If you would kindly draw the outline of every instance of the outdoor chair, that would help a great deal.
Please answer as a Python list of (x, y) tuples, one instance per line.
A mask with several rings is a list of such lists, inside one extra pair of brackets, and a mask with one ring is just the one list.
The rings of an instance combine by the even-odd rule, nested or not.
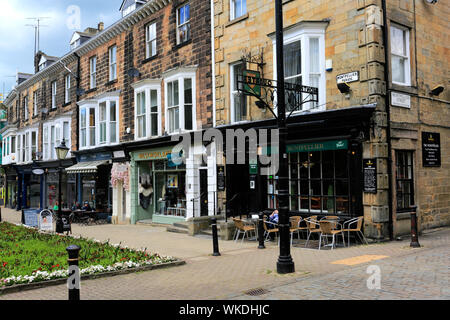
[(312, 216), (305, 219), (305, 220), (307, 227), (307, 234), (308, 232), (307, 240), (305, 246), (306, 247), (308, 246), (309, 240), (311, 236), (311, 234), (318, 234), (321, 232), (319, 223), (317, 220), (317, 216)]
[(328, 221), (332, 223), (334, 229), (336, 228), (336, 224), (339, 220), (340, 218), (337, 216), (325, 216), (321, 218), (320, 221)]
[(235, 224), (236, 229), (235, 234), (235, 241), (236, 243), (238, 239), (240, 234), (242, 233), (243, 234), (242, 241), (243, 242), (245, 238), (246, 234), (248, 239), (249, 235), (249, 234), (253, 232), (256, 236), (256, 229), (254, 225), (250, 225), (239, 219), (233, 218), (233, 220)]
[(325, 245), (327, 246), (331, 246), (332, 250), (335, 248), (336, 244), (336, 235), (341, 235), (342, 237), (343, 243), (345, 247), (345, 243), (344, 234), (342, 228), (340, 229), (334, 229), (333, 226), (334, 223), (329, 221), (321, 221), (319, 222), (320, 226), (320, 230), (321, 230), (319, 242), (319, 250), (321, 249), (322, 245), (322, 238), (326, 238), (328, 244), (328, 238), (332, 238), (332, 242), (331, 245)]
[[(274, 233), (275, 235), (278, 239), (279, 240), (278, 234), (279, 230), (278, 225), (275, 223), (267, 221), (264, 221), (263, 225), (264, 225), (265, 242), (266, 241), (268, 241), (270, 234)], [(270, 229), (267, 226), (267, 224), (270, 224), (277, 227)]]
[(298, 235), (299, 240), (300, 238), (300, 231), (308, 230), (307, 229), (307, 227), (300, 227), (301, 221), (302, 221), (302, 217), (300, 216), (294, 216), (290, 218), (290, 222), (291, 224), (290, 228), (291, 242), (291, 247), (293, 243), (293, 236), (296, 231)]
[[(365, 241), (365, 242), (368, 246), (368, 242), (363, 233), (361, 230), (363, 222), (363, 218), (362, 216), (360, 217), (354, 218), (343, 223), (343, 228), (342, 230), (344, 233), (347, 232), (348, 238), (348, 246), (350, 246), (350, 232), (355, 232), (358, 237), (360, 238), (361, 242)], [(351, 225), (353, 225), (356, 224), (356, 227), (352, 228), (351, 229)]]

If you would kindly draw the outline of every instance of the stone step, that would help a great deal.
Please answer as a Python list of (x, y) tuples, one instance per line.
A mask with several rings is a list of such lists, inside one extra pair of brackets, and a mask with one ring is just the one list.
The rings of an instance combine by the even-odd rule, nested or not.
[(169, 232), (175, 233), (188, 234), (188, 229), (178, 227), (174, 226), (168, 226), (167, 228), (166, 226), (166, 231)]
[(188, 225), (187, 223), (179, 222), (175, 222), (177, 223), (173, 223), (174, 228), (175, 227), (182, 228), (188, 230)]

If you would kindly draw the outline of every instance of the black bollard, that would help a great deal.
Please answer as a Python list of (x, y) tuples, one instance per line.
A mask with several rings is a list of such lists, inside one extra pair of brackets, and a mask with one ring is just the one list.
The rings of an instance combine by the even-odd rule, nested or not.
[(79, 262), (79, 252), (81, 248), (75, 245), (71, 245), (66, 249), (68, 253), (69, 257), (68, 261), (69, 267), (68, 290), (68, 295), (69, 301), (80, 301), (80, 279), (79, 266), (78, 268)]
[(417, 210), (417, 206), (412, 206), (410, 207), (411, 211), (411, 240), (410, 247), (417, 248), (421, 247), (418, 240), (417, 218), (417, 213), (416, 215)]
[(213, 244), (213, 256), (220, 256), (221, 254), (219, 252), (218, 236), (217, 227), (217, 220), (216, 218), (212, 218), (211, 221), (212, 228)]
[(258, 236), (259, 244), (258, 249), (265, 249), (264, 238), (264, 214), (262, 213), (259, 214), (258, 232)]
[(2, 222), (2, 218), (1, 207), (0, 208), (0, 222)]

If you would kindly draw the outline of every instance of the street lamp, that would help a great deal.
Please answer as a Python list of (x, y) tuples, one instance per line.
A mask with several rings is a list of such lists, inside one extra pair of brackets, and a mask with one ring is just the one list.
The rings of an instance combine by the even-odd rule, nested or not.
[(282, 0), (275, 0), (276, 39), (277, 83), (278, 124), (279, 132), (279, 163), (280, 165), (278, 177), (279, 175), (279, 219), (280, 241), (280, 254), (277, 263), (277, 272), (280, 274), (295, 273), (295, 266), (290, 253), (289, 225), (289, 186), (288, 163), (288, 159), (286, 151), (287, 127), (286, 122), (286, 111), (284, 69), (284, 52), (283, 17)]
[(59, 233), (63, 233), (62, 210), (62, 187), (61, 189), (62, 181), (62, 169), (61, 161), (65, 159), (68, 153), (69, 149), (66, 145), (64, 137), (60, 145), (56, 147), (55, 147), (57, 158), (59, 161), (59, 185), (58, 206), (58, 215), (56, 223), (56, 232)]

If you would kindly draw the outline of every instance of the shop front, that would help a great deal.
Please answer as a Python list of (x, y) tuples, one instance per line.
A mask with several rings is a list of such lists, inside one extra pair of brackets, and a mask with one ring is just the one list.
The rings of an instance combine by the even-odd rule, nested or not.
[[(44, 185), (45, 185), (44, 193), (45, 197), (44, 202), (44, 207), (51, 209), (54, 208), (59, 198), (59, 169), (48, 169), (48, 170), (44, 177), (45, 181)], [(61, 175), (61, 198), (62, 204), (61, 208), (66, 209), (70, 209), (72, 205), (76, 200), (76, 176), (73, 174), (69, 174), (62, 170)], [(38, 186), (35, 187), (35, 192), (39, 192)]]
[(16, 170), (12, 168), (8, 167), (5, 170), (6, 183), (5, 192), (5, 207), (13, 209), (15, 209), (17, 205), (18, 195), (18, 176)]
[(188, 209), (186, 191), (186, 167), (185, 163), (177, 164), (171, 160), (172, 147), (162, 147), (162, 148), (131, 152), (132, 164), (131, 182), (132, 198), (132, 223), (139, 221), (151, 221), (157, 223), (171, 224), (175, 222), (185, 221), (187, 217), (187, 211)]

